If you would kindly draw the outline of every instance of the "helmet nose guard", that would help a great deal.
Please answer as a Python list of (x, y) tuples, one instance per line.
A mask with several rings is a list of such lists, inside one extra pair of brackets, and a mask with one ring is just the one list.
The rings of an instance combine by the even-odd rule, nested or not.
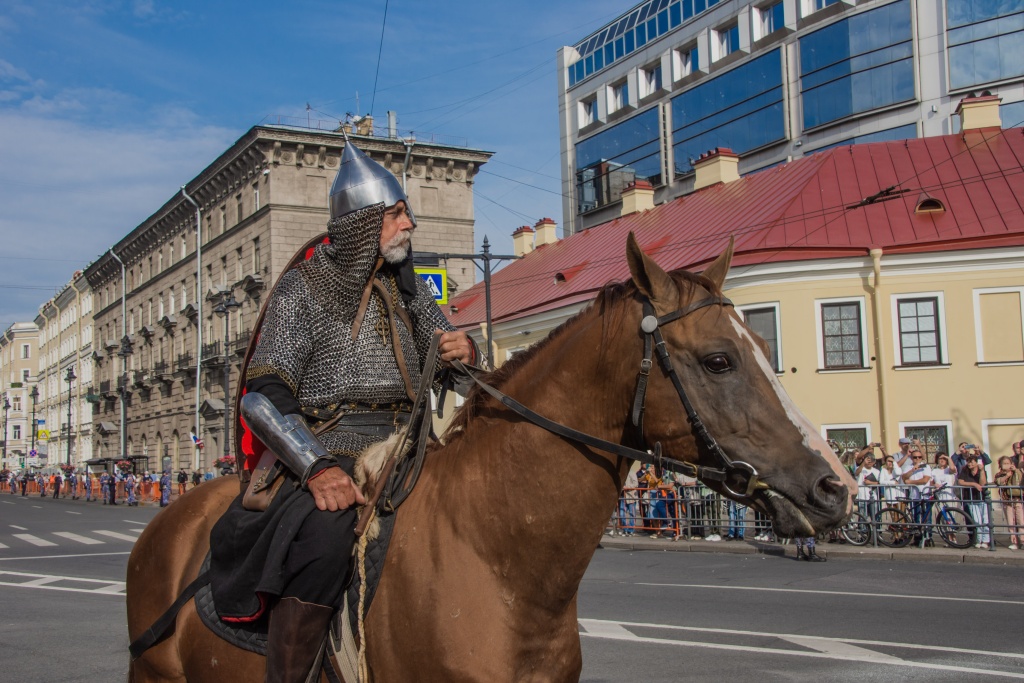
[(383, 202), (385, 207), (390, 207), (401, 201), (405, 202), (407, 214), (415, 228), (416, 220), (406, 194), (395, 176), (378, 163), (367, 156), (346, 136), (346, 141), (342, 156), (339, 170), (331, 189), (330, 198), (331, 219), (338, 218), (354, 211)]

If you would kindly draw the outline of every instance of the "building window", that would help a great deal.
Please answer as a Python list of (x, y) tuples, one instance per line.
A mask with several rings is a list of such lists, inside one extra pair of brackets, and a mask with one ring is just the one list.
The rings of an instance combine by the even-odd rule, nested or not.
[(804, 127), (809, 129), (856, 114), (914, 99), (914, 71), (910, 4), (908, 0), (895, 2), (835, 23), (806, 36), (799, 41)]
[(258, 182), (253, 183), (252, 189), (253, 203), (253, 213), (258, 212), (260, 208), (260, 192)]
[(157, 273), (163, 272), (163, 251), (158, 252)]
[(581, 142), (576, 145), (576, 178), (578, 210), (583, 212), (618, 200), (626, 186), (635, 179), (643, 179), (654, 185), (661, 185), (661, 157), (659, 139), (658, 108), (651, 108)]
[(724, 27), (714, 32), (715, 60), (719, 60), (739, 49), (739, 31), (738, 24), (733, 24), (730, 26)]
[(699, 70), (699, 54), (696, 46), (692, 46), (684, 49), (673, 50), (673, 56), (674, 80), (678, 81), (687, 76)]
[(30, 359), (30, 344), (22, 344), (21, 349), (21, 359)]
[(220, 263), (221, 285), (226, 287), (227, 283), (227, 272), (228, 274), (227, 256), (222, 256), (220, 259)]
[(756, 9), (758, 22), (757, 20), (756, 24), (758, 31), (757, 37), (760, 39), (784, 27), (785, 23), (784, 14), (784, 3), (780, 1), (769, 5)]
[(241, 247), (240, 247), (235, 250), (236, 252), (236, 257), (235, 278), (236, 282), (241, 280), (243, 277), (243, 251)]
[(819, 302), (820, 312), (819, 319), (822, 369), (856, 369), (865, 367), (863, 351), (865, 343), (864, 337), (862, 301), (856, 300), (833, 302)]
[(618, 111), (629, 105), (628, 82), (624, 81), (610, 87), (609, 93), (609, 112), (613, 112)]
[(825, 427), (825, 438), (840, 455), (848, 450), (854, 450), (859, 451), (867, 445), (868, 441), (868, 430), (867, 426), (844, 426), (834, 427)]
[(220, 209), (219, 216), (220, 216), (219, 220), (220, 234), (223, 234), (226, 230), (227, 226), (226, 219), (226, 206), (221, 206)]
[(662, 71), (661, 62), (640, 70), (640, 81), (641, 97), (646, 97), (656, 93), (663, 88)]
[(22, 382), (28, 382), (29, 380), (30, 374), (30, 370), (28, 369), (23, 369), (22, 372)]
[(767, 306), (742, 307), (740, 311), (746, 324), (767, 343), (769, 350), (769, 362), (771, 366), (777, 373), (781, 371), (781, 363), (778, 304)]
[(578, 104), (578, 127), (582, 128), (594, 123), (598, 120), (597, 98), (593, 96), (587, 99), (581, 100)]
[(941, 452), (949, 454), (949, 426), (942, 424), (928, 423), (900, 425), (904, 437), (918, 440), (922, 451), (928, 462), (934, 462), (936, 453)]
[(951, 88), (962, 88), (1016, 77), (1024, 75), (1024, 61), (1020, 57), (1024, 52), (1024, 5), (1020, 2), (998, 2), (991, 0), (946, 0), (947, 35), (950, 81)]
[(974, 309), (974, 326), (977, 350), (977, 360), (979, 364), (992, 363), (1024, 364), (1024, 287), (979, 288), (973, 291)]
[(781, 51), (777, 49), (690, 89), (671, 100), (673, 126), (677, 126), (672, 136), (676, 174), (692, 173), (692, 161), (708, 150), (721, 146), (742, 154), (785, 138), (785, 123), (783, 99)]
[(261, 264), (260, 239), (257, 237), (253, 239), (253, 274), (257, 274), (260, 272)]
[(242, 194), (238, 193), (236, 196), (236, 222), (240, 223), (243, 218), (243, 209)]
[(20, 440), (22, 437), (22, 430), (21, 425), (13, 425), (13, 440)]
[(897, 299), (896, 306), (898, 342), (902, 365), (936, 365), (943, 362), (942, 345), (942, 337), (939, 318), (940, 302), (938, 297), (923, 297)]
[(19, 395), (12, 395), (12, 410), (19, 413), (22, 409), (22, 397)]

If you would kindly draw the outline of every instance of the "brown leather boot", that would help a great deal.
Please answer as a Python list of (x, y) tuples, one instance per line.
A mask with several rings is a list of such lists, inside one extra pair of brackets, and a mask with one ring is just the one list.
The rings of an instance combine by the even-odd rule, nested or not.
[[(303, 683), (307, 678), (326, 636), (329, 622), (334, 610), (330, 607), (301, 601), (296, 598), (283, 598), (275, 605), (270, 613), (265, 683)], [(320, 680), (318, 675), (312, 680)]]

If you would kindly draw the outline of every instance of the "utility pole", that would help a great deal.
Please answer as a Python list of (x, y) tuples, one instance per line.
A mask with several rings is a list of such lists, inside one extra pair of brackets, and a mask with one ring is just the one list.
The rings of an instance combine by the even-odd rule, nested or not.
[(31, 437), (31, 443), (30, 452), (35, 452), (36, 426), (36, 405), (39, 394), (37, 385), (34, 385), (30, 396), (32, 399), (32, 413), (31, 428), (32, 432)]
[(73, 366), (69, 366), (66, 377), (69, 387), (69, 395), (67, 430), (67, 465), (71, 466), (71, 447), (72, 425), (72, 387), (73, 381), (77, 378), (74, 372)]
[[(486, 319), (486, 354), (489, 369), (494, 369), (494, 364), (492, 338), (493, 338), (491, 312), (491, 261), (516, 260), (522, 257), (514, 255), (498, 255), (490, 253), (489, 239), (484, 235), (482, 246), (482, 252), (478, 254), (449, 254), (419, 253), (419, 257), (435, 257), (442, 260), (455, 259), (462, 259), (471, 260), (474, 264), (484, 275)], [(483, 261), (483, 266), (476, 262)]]
[(6, 465), (7, 451), (8, 418), (8, 412), (11, 407), (11, 405), (5, 392), (3, 399), (4, 423), (4, 429), (2, 445), (2, 453), (4, 462)]
[(221, 294), (221, 300), (213, 310), (218, 315), (224, 318), (224, 346), (223, 383), (224, 399), (223, 454), (225, 458), (231, 454), (231, 444), (229, 439), (230, 427), (230, 382), (231, 362), (229, 346), (230, 316), (240, 308), (241, 304), (236, 301), (231, 290)]

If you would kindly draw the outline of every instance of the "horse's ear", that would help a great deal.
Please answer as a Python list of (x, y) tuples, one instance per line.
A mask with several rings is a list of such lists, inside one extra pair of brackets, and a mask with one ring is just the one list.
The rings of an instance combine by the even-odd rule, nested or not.
[(731, 235), (727, 248), (702, 274), (713, 282), (720, 292), (722, 289), (729, 270), (734, 251), (734, 239)]
[(678, 290), (672, 278), (645, 253), (639, 245), (632, 230), (627, 241), (627, 259), (632, 277), (639, 290), (648, 297), (656, 309), (667, 311), (676, 308), (678, 304)]

